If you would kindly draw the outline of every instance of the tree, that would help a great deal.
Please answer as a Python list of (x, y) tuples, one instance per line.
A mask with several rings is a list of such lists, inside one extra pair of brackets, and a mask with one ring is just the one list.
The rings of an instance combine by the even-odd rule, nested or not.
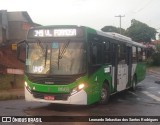
[[(101, 30), (105, 32), (111, 32), (120, 33), (120, 28), (119, 28), (112, 26), (104, 26)], [(125, 29), (121, 28), (121, 32), (124, 36), (125, 33)]]
[(127, 36), (133, 38), (131, 39), (137, 42), (151, 42), (151, 39), (155, 39), (156, 33), (157, 33), (156, 29), (153, 28), (148, 26), (147, 24), (141, 22), (134, 19), (131, 20), (131, 25), (128, 29), (127, 27), (126, 34)]
[(156, 44), (158, 45), (155, 45), (155, 50), (152, 55), (152, 59), (153, 63), (152, 61), (153, 65), (158, 66), (160, 66), (160, 44)]

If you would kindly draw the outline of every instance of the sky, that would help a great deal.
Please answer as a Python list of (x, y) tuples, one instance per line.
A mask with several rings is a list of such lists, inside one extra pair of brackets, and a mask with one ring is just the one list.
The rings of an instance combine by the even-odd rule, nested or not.
[(120, 25), (120, 18), (114, 16), (116, 16), (121, 15), (125, 17), (122, 17), (121, 26), (122, 28), (127, 29), (131, 24), (131, 19), (135, 19), (147, 24), (147, 25), (156, 29), (160, 32), (160, 0), (0, 0), (0, 10), (7, 10), (8, 12), (15, 11), (27, 11), (30, 16), (34, 22), (43, 25), (77, 25), (88, 26), (95, 29), (100, 30), (105, 26), (112, 26), (119, 27)]

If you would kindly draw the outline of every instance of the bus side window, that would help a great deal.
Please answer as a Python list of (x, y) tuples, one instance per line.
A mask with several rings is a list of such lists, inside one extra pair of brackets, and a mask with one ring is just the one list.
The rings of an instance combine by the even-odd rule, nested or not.
[(134, 45), (132, 48), (132, 60), (133, 62), (137, 62), (137, 59), (136, 48)]
[(142, 57), (143, 53), (142, 48), (138, 47), (138, 62), (142, 62)]
[(91, 59), (92, 65), (95, 65), (102, 64), (102, 44), (97, 42), (92, 42), (91, 51)]
[(145, 49), (142, 49), (142, 60), (145, 61), (146, 59), (146, 54)]
[(103, 49), (104, 53), (103, 51), (104, 55), (104, 63), (107, 64), (105, 63), (110, 63), (111, 61), (111, 49), (110, 42), (108, 41), (104, 41), (103, 43), (104, 51)]
[(126, 63), (126, 58), (127, 60), (126, 56), (127, 58), (126, 53), (126, 46), (122, 44), (118, 45), (118, 62), (122, 64)]

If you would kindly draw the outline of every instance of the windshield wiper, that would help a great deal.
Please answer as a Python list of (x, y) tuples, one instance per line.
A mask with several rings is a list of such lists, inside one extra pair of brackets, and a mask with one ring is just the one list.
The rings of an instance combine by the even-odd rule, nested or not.
[(41, 41), (38, 39), (37, 43), (38, 45), (41, 49), (44, 55), (45, 51), (44, 53), (45, 50), (43, 46)]
[(47, 44), (45, 49), (44, 46), (43, 46), (41, 41), (38, 39), (37, 42), (38, 46), (41, 48), (43, 55), (44, 57), (45, 55), (45, 60), (44, 64), (45, 62), (45, 68), (46, 66), (47, 58), (48, 50), (48, 46)]
[(45, 58), (45, 66), (46, 68), (46, 64), (48, 52), (48, 45), (46, 45)]
[(59, 49), (59, 53), (58, 58), (61, 59), (62, 59), (62, 58), (65, 53), (68, 46), (70, 42), (70, 40), (66, 42), (63, 46), (61, 50), (60, 51), (60, 46)]
[(59, 46), (58, 60), (58, 70), (59, 68), (59, 60), (62, 59), (62, 58), (65, 53), (68, 46), (70, 42), (70, 40), (68, 40), (63, 46), (61, 50)]

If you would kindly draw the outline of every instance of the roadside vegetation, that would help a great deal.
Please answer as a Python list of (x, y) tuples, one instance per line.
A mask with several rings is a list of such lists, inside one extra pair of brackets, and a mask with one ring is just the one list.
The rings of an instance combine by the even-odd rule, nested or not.
[[(24, 79), (23, 81), (24, 77), (23, 79), (24, 76), (23, 75), (19, 75), (5, 74), (0, 74), (0, 90), (16, 89), (18, 89), (23, 88), (24, 84)], [(16, 82), (14, 86), (13, 83), (15, 82)]]
[(160, 66), (160, 44), (159, 44), (155, 46), (155, 50), (152, 55), (151, 58), (152, 56), (152, 65), (156, 66)]
[[(5, 100), (18, 99), (23, 98), (23, 94), (24, 80), (23, 75), (18, 75), (4, 74), (0, 74), (0, 100)], [(14, 85), (13, 82), (16, 82)]]
[(160, 44), (155, 45), (155, 48), (154, 49), (152, 48), (151, 47), (148, 51), (150, 52), (149, 56), (150, 55), (147, 59), (147, 66), (150, 67), (159, 67), (160, 65)]

